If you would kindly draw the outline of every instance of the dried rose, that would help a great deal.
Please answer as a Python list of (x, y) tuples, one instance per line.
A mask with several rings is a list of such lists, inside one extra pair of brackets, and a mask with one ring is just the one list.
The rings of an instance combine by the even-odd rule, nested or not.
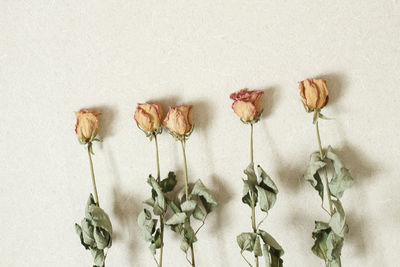
[(158, 130), (161, 126), (163, 115), (162, 106), (158, 103), (147, 103), (143, 104), (138, 104), (136, 111), (135, 110), (134, 118), (137, 123), (141, 129), (147, 132), (154, 132)]
[(307, 79), (300, 82), (299, 85), (300, 93), (303, 102), (305, 106), (312, 110), (315, 109), (322, 109), (328, 102), (329, 98), (327, 85), (325, 80), (317, 79)]
[(98, 132), (99, 127), (99, 123), (98, 116), (102, 114), (100, 112), (96, 112), (92, 110), (82, 109), (82, 110), (75, 112), (76, 117), (77, 121), (76, 122), (75, 131), (79, 139), (82, 144), (85, 144), (93, 140), (96, 136)]
[(182, 136), (187, 134), (191, 132), (193, 127), (192, 108), (194, 107), (190, 105), (181, 105), (183, 106), (171, 107), (170, 107), (167, 115), (163, 122), (164, 125), (173, 133), (179, 136)]
[(230, 98), (234, 101), (232, 105), (232, 108), (234, 111), (243, 121), (248, 122), (252, 121), (258, 118), (263, 111), (263, 107), (262, 96), (264, 92), (260, 90), (253, 90), (243, 89), (238, 92), (230, 94)]

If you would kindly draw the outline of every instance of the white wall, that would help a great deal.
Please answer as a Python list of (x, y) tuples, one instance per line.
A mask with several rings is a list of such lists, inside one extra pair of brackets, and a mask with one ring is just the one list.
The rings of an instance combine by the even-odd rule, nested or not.
[[(280, 190), (277, 202), (264, 226), (285, 248), (285, 266), (323, 266), (323, 262), (311, 253), (312, 233), (315, 219), (326, 219), (317, 194), (302, 178), (311, 152), (317, 149), (311, 115), (304, 112), (298, 93), (297, 82), (310, 76), (326, 78), (331, 91), (331, 100), (324, 113), (335, 120), (321, 122), (322, 143), (333, 146), (344, 159), (356, 180), (354, 187), (345, 193), (343, 200), (350, 228), (343, 250), (343, 266), (394, 266), (398, 263), (400, 219), (399, 139), (400, 69), (400, 4), (397, 0), (329, 1), (207, 1), (67, 1), (53, 0), (19, 1), (1, 0), (0, 5), (0, 230), (0, 266), (91, 266), (91, 256), (81, 246), (74, 232), (74, 223), (81, 220), (91, 186), (87, 154), (74, 135), (74, 111), (86, 107), (94, 107), (103, 112), (102, 144), (96, 144), (94, 161), (102, 207), (110, 213), (115, 230), (114, 243), (107, 259), (107, 266), (155, 266), (136, 222), (143, 200), (150, 196), (145, 177), (155, 170), (153, 146), (135, 126), (133, 112), (137, 102), (160, 100), (164, 106), (189, 103), (194, 105), (196, 128), (187, 146), (191, 179), (200, 178), (212, 188), (221, 205), (219, 210), (209, 217), (195, 244), (198, 266), (244, 266), (234, 237), (241, 232), (250, 230), (250, 209), (241, 203), (242, 171), (249, 161), (248, 146), (249, 129), (241, 124), (231, 109), (230, 92), (246, 87), (265, 90), (265, 115), (255, 128), (255, 158), (275, 180)], [(167, 133), (160, 137), (161, 169), (164, 174), (174, 169), (182, 178), (182, 161), (178, 144)], [(166, 241), (165, 266), (187, 266), (176, 235), (168, 231)]]

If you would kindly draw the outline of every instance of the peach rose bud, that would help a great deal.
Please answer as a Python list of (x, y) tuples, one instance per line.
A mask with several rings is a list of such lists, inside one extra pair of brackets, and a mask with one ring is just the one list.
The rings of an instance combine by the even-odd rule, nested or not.
[(183, 136), (190, 133), (192, 131), (193, 125), (192, 110), (193, 106), (189, 105), (181, 105), (183, 106), (171, 107), (170, 107), (167, 115), (163, 122), (163, 123), (170, 131), (170, 132), (179, 136)]
[(232, 108), (237, 115), (244, 121), (249, 122), (253, 121), (259, 118), (263, 110), (262, 96), (264, 92), (260, 90), (253, 90), (243, 89), (238, 92), (230, 94), (230, 97), (233, 101)]
[(100, 112), (96, 112), (92, 110), (82, 109), (82, 110), (75, 112), (76, 117), (77, 121), (76, 122), (75, 131), (78, 137), (81, 144), (85, 144), (93, 140), (96, 136), (98, 132), (99, 127), (99, 123), (98, 116), (102, 114)]
[(158, 131), (161, 126), (163, 115), (162, 106), (158, 103), (147, 103), (143, 104), (138, 104), (136, 111), (135, 110), (134, 118), (138, 125), (143, 131), (151, 133), (154, 132)]
[(299, 85), (300, 93), (303, 102), (305, 106), (312, 110), (315, 109), (321, 109), (327, 105), (329, 98), (327, 85), (325, 80), (317, 79), (307, 79), (300, 82)]

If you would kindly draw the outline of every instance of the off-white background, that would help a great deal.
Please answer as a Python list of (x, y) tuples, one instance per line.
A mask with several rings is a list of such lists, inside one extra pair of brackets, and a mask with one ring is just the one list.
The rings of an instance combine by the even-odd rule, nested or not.
[[(234, 237), (241, 232), (250, 230), (250, 209), (241, 203), (242, 171), (249, 162), (248, 146), (249, 128), (241, 123), (232, 111), (228, 93), (246, 87), (265, 90), (263, 118), (255, 127), (255, 158), (275, 180), (280, 190), (277, 202), (264, 226), (285, 248), (285, 266), (323, 266), (323, 262), (311, 253), (314, 220), (328, 218), (321, 209), (318, 194), (302, 178), (311, 152), (318, 149), (311, 115), (304, 112), (298, 93), (297, 82), (312, 75), (328, 80), (331, 99), (323, 114), (336, 119), (321, 122), (322, 143), (331, 144), (347, 164), (356, 180), (354, 187), (345, 193), (343, 200), (350, 228), (343, 250), (343, 266), (398, 266), (400, 232), (399, 121), (400, 48), (400, 2), (396, 0), (330, 1), (205, 1), (43, 1), (0, 0), (0, 215), (0, 267), (23, 266), (91, 266), (92, 260), (89, 252), (84, 250), (74, 232), (74, 224), (83, 218), (86, 200), (92, 189), (86, 151), (74, 136), (75, 110), (91, 107), (103, 112), (101, 135), (105, 142), (95, 145), (94, 162), (101, 204), (111, 217), (115, 231), (114, 242), (107, 259), (107, 266), (155, 266), (136, 222), (137, 216), (150, 191), (145, 179), (150, 172), (155, 173), (154, 147), (137, 128), (132, 118), (136, 103), (151, 100), (161, 101), (165, 109), (168, 105), (193, 104), (196, 127), (187, 145), (190, 180), (200, 178), (211, 188), (221, 207), (209, 217), (195, 245), (198, 266), (244, 266)], [(179, 146), (167, 133), (160, 136), (161, 169), (164, 176), (174, 169), (182, 180), (182, 159)], [(166, 232), (165, 266), (187, 266), (176, 235)]]

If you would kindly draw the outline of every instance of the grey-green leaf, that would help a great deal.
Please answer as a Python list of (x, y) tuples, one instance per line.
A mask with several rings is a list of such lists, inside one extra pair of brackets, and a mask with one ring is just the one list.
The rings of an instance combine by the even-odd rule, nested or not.
[(334, 174), (332, 179), (329, 183), (329, 189), (332, 195), (336, 197), (336, 198), (340, 198), (342, 197), (345, 190), (349, 188), (353, 185), (354, 181), (349, 171), (344, 165), (342, 161), (339, 158), (333, 151), (332, 147), (330, 145), (328, 148), (326, 157), (332, 160), (334, 168)]
[(147, 181), (151, 186), (155, 192), (156, 194), (155, 198), (155, 202), (153, 211), (155, 215), (160, 215), (164, 213), (166, 209), (166, 202), (161, 188), (155, 178), (150, 175)]
[(341, 255), (341, 251), (343, 244), (343, 238), (337, 235), (332, 231), (331, 231), (328, 236), (326, 241), (327, 251), (327, 257), (328, 261), (332, 261), (333, 262), (339, 259)]
[(255, 186), (258, 191), (258, 196), (261, 210), (265, 212), (269, 212), (267, 211), (272, 208), (276, 201), (276, 193), (268, 191), (263, 188), (259, 186)]
[(112, 225), (110, 220), (108, 214), (105, 213), (105, 211), (96, 205), (90, 205), (89, 209), (88, 210), (88, 219), (92, 221), (92, 222), (95, 227), (99, 227), (104, 229), (112, 235)]
[(177, 183), (176, 176), (174, 172), (169, 172), (168, 175), (168, 177), (164, 179), (160, 182), (160, 186), (161, 186), (163, 192), (166, 193), (172, 191)]
[(197, 201), (195, 200), (188, 200), (184, 201), (181, 205), (181, 208), (183, 212), (192, 213), (196, 207), (197, 205)]
[(242, 251), (246, 250), (249, 251), (253, 251), (254, 249), (255, 242), (256, 238), (256, 234), (251, 232), (244, 232), (246, 233), (241, 233), (241, 234), (237, 236), (237, 242)]
[(243, 180), (243, 189), (242, 198), (242, 202), (246, 204), (250, 207), (252, 206), (251, 194), (255, 195), (254, 196), (254, 206), (256, 206), (257, 202), (257, 191), (254, 185), (253, 188), (254, 188), (251, 192), (250, 190), (249, 181), (247, 180)]
[(261, 179), (257, 179), (259, 180), (267, 186), (270, 190), (276, 194), (279, 192), (277, 187), (276, 185), (270, 177), (262, 168), (259, 164), (257, 167), (258, 175)]
[(206, 217), (205, 213), (203, 212), (201, 208), (197, 205), (194, 210), (193, 213), (193, 217), (198, 220), (200, 221), (204, 221)]
[(169, 218), (166, 222), (167, 225), (175, 225), (184, 223), (186, 219), (187, 218), (186, 213), (182, 212), (181, 213), (177, 213), (173, 214), (171, 218)]
[(200, 179), (199, 178), (195, 184), (192, 190), (191, 194), (199, 196), (200, 199), (207, 213), (209, 213), (213, 211), (217, 208), (218, 204), (209, 191), (204, 185)]
[(310, 162), (308, 167), (304, 176), (305, 180), (310, 182), (310, 183), (318, 192), (323, 202), (323, 185), (320, 177), (318, 173), (318, 171), (326, 166), (326, 163), (321, 160), (321, 157), (319, 152), (315, 152), (311, 154), (310, 158)]
[(185, 222), (183, 226), (184, 234), (184, 240), (189, 244), (191, 244), (197, 241), (197, 239), (195, 235), (195, 233), (189, 222)]
[(271, 235), (266, 232), (262, 230), (258, 230), (258, 234), (260, 235), (264, 242), (266, 244), (278, 251), (279, 251), (279, 256), (281, 256), (284, 254), (284, 250), (283, 249), (280, 245)]
[(262, 251), (261, 247), (260, 238), (261, 237), (257, 236), (255, 242), (254, 246), (254, 250), (253, 251), (255, 256), (262, 256)]
[(105, 259), (104, 252), (104, 251), (99, 249), (93, 248), (94, 249), (90, 249), (91, 253), (93, 257), (95, 266), (102, 267), (104, 264)]
[(96, 242), (97, 246), (97, 248), (102, 249), (106, 248), (108, 245), (109, 241), (109, 237), (107, 234), (107, 232), (101, 230), (100, 228), (96, 227), (94, 230), (94, 238)]
[(151, 241), (153, 240), (153, 236), (152, 236), (155, 230), (155, 228), (157, 221), (158, 220), (152, 219), (151, 213), (147, 210), (145, 209), (139, 214), (138, 219), (138, 224), (142, 231), (143, 237), (146, 241)]
[(174, 213), (178, 213), (181, 212), (180, 208), (176, 205), (174, 201), (168, 200), (167, 199), (167, 203), (168, 205)]
[(348, 227), (345, 221), (345, 215), (344, 210), (339, 200), (332, 200), (335, 206), (335, 209), (333, 214), (329, 223), (329, 227), (330, 226), (334, 232), (334, 233), (343, 238), (348, 231)]
[(182, 239), (180, 247), (183, 252), (184, 250), (185, 254), (188, 250), (190, 246), (189, 245), (184, 239)]
[(245, 175), (246, 174), (249, 187), (251, 188), (249, 189), (253, 191), (256, 189), (254, 188), (257, 183), (257, 177), (255, 173), (254, 167), (254, 163), (250, 163), (246, 169), (244, 171)]
[(263, 252), (265, 263), (265, 267), (271, 267), (271, 263), (270, 256), (268, 249), (268, 247), (265, 243), (263, 246)]

